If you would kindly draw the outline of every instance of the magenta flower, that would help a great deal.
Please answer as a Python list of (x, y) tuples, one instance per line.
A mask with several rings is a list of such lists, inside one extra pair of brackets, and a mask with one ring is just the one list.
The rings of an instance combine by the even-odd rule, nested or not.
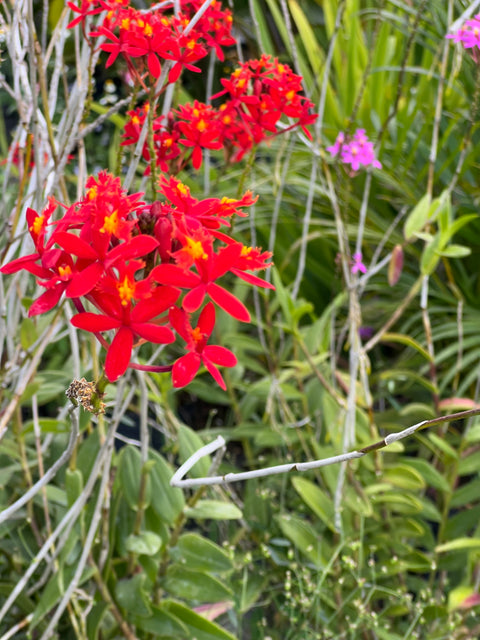
[(462, 42), (464, 48), (469, 49), (475, 47), (480, 48), (480, 14), (477, 14), (473, 19), (467, 20), (463, 26), (455, 32), (446, 36), (447, 39), (452, 39), (456, 42)]
[(373, 143), (368, 140), (364, 129), (358, 129), (353, 135), (351, 139), (347, 139), (343, 132), (339, 133), (333, 146), (327, 147), (327, 150), (334, 156), (340, 155), (341, 161), (345, 164), (349, 164), (353, 171), (357, 171), (362, 167), (371, 166), (375, 168), (381, 169), (382, 165), (376, 158)]
[(367, 271), (367, 267), (363, 264), (362, 259), (362, 253), (358, 252), (357, 252), (353, 254), (353, 264), (351, 268), (351, 273), (354, 274), (361, 272), (359, 273), (365, 274)]

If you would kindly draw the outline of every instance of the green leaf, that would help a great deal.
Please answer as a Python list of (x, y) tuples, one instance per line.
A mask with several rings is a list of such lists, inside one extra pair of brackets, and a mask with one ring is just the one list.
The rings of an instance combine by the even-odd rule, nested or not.
[(436, 433), (430, 432), (427, 437), (437, 448), (449, 458), (456, 460), (460, 459), (459, 458), (458, 453), (442, 438), (440, 438)]
[(194, 507), (185, 507), (184, 512), (187, 517), (198, 519), (205, 519), (228, 520), (238, 519), (242, 517), (242, 513), (238, 507), (234, 504), (215, 500), (199, 500)]
[(426, 484), (430, 487), (436, 488), (447, 493), (451, 491), (449, 484), (443, 475), (429, 462), (420, 458), (405, 458), (404, 466), (411, 467), (420, 473)]
[(231, 599), (233, 595), (232, 591), (219, 579), (204, 572), (194, 571), (174, 563), (168, 568), (165, 579), (162, 582), (163, 587), (169, 594), (186, 599), (205, 603), (208, 602), (215, 602), (220, 600)]
[(182, 511), (185, 503), (183, 493), (180, 489), (171, 487), (169, 483), (173, 473), (172, 469), (161, 455), (156, 452), (150, 451), (150, 458), (156, 462), (150, 472), (151, 490), (151, 507), (163, 521), (169, 524), (173, 524), (175, 520)]
[(127, 537), (126, 542), (126, 550), (133, 553), (147, 555), (149, 556), (154, 555), (159, 551), (162, 545), (162, 538), (155, 533), (150, 531), (141, 531), (138, 535), (132, 534)]
[(440, 233), (437, 233), (434, 237), (432, 241), (426, 244), (423, 251), (421, 259), (421, 271), (423, 275), (431, 275), (434, 271), (439, 261), (440, 257), (439, 251), (441, 247), (441, 240)]
[(203, 617), (184, 605), (172, 600), (164, 600), (161, 607), (167, 610), (167, 611), (181, 621), (189, 629), (192, 638), (196, 638), (196, 640), (237, 640), (234, 636), (224, 629)]
[(116, 599), (119, 605), (128, 612), (141, 617), (145, 617), (150, 616), (152, 612), (150, 604), (150, 596), (144, 588), (147, 578), (145, 573), (138, 573), (132, 577), (118, 581), (115, 587), (115, 593)]
[(472, 474), (478, 472), (480, 468), (480, 451), (476, 451), (465, 457), (461, 459), (458, 465), (458, 474), (461, 476)]
[(434, 550), (438, 553), (441, 553), (449, 551), (480, 550), (480, 538), (467, 537), (463, 537), (452, 540), (437, 546)]
[[(43, 591), (34, 612), (29, 629), (31, 632), (40, 623), (47, 614), (61, 599), (65, 592), (65, 588), (71, 581), (77, 566), (67, 566), (62, 568), (52, 576)], [(92, 577), (96, 570), (90, 567), (84, 570), (78, 584), (81, 585)]]
[(152, 612), (150, 616), (146, 617), (133, 616), (133, 621), (135, 626), (148, 633), (153, 634), (157, 637), (169, 637), (181, 639), (186, 639), (191, 638), (190, 632), (180, 619), (173, 615), (161, 605), (151, 607)]
[(332, 532), (335, 532), (334, 519), (334, 510), (333, 501), (317, 486), (312, 482), (299, 476), (292, 478), (292, 483), (295, 489), (305, 503), (320, 519)]
[(417, 341), (410, 337), (404, 334), (394, 333), (388, 333), (388, 332), (382, 335), (381, 342), (393, 342), (403, 344), (412, 348), (419, 352), (427, 361), (431, 362), (432, 358), (426, 349), (420, 345)]
[(450, 258), (462, 258), (467, 256), (471, 254), (471, 249), (465, 246), (456, 244), (451, 244), (440, 251), (439, 254), (442, 256)]
[(27, 317), (23, 319), (20, 325), (20, 343), (23, 349), (27, 350), (34, 344), (38, 337), (38, 334), (36, 326), (33, 320)]
[(176, 546), (172, 551), (172, 556), (184, 563), (189, 568), (194, 570), (215, 573), (220, 573), (227, 572), (233, 569), (233, 565), (231, 559), (223, 549), (213, 542), (195, 533), (185, 533), (179, 539)]
[(431, 203), (430, 196), (427, 192), (421, 199), (407, 217), (404, 226), (404, 236), (407, 241), (411, 240), (415, 237), (416, 233), (422, 230), (428, 221), (430, 214), (430, 205)]
[(322, 544), (321, 540), (314, 532), (311, 525), (305, 521), (295, 516), (289, 515), (278, 515), (276, 519), (284, 535), (293, 543), (295, 547), (311, 561), (316, 567), (323, 568), (326, 562), (321, 551)]
[(382, 476), (382, 480), (402, 489), (409, 490), (420, 490), (425, 488), (425, 481), (419, 471), (405, 464), (400, 463), (393, 466), (387, 467), (384, 470)]
[(73, 470), (67, 469), (65, 473), (65, 486), (68, 506), (72, 505), (80, 495), (83, 489), (83, 476), (82, 472), (78, 469)]
[[(188, 458), (201, 448), (205, 444), (195, 431), (183, 424), (179, 426), (178, 436), (179, 454), (181, 462), (185, 462)], [(189, 472), (190, 476), (198, 478), (207, 476), (211, 465), (211, 460), (210, 456), (204, 456), (193, 466)]]
[[(143, 470), (143, 466), (140, 452), (135, 446), (128, 445), (121, 450), (118, 462), (119, 476), (120, 484), (127, 502), (132, 509), (137, 510), (140, 493), (141, 481)], [(150, 484), (148, 476), (147, 478), (147, 489), (144, 502), (147, 506), (149, 504), (150, 490)]]

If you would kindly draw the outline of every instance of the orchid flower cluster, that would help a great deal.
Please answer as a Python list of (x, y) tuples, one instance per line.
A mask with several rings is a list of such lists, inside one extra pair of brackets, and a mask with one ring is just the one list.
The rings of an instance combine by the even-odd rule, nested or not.
[[(317, 118), (309, 112), (313, 105), (302, 93), (302, 78), (277, 60), (265, 55), (240, 65), (222, 84), (222, 90), (212, 98), (228, 97), (218, 108), (197, 101), (172, 110), (163, 118), (149, 112), (150, 102), (128, 112), (129, 118), (123, 134), (123, 145), (137, 144), (147, 114), (152, 128), (155, 164), (165, 175), (153, 180), (163, 197), (153, 202), (145, 202), (141, 193), (129, 195), (122, 187), (120, 179), (104, 171), (87, 179), (85, 196), (69, 207), (51, 198), (41, 214), (29, 207), (25, 213), (35, 252), (13, 260), (0, 269), (4, 274), (28, 270), (45, 290), (30, 306), (30, 317), (51, 311), (64, 297), (71, 299), (78, 313), (70, 320), (75, 327), (93, 333), (106, 350), (105, 378), (115, 382), (129, 367), (151, 371), (171, 371), (173, 387), (183, 387), (193, 380), (202, 364), (224, 390), (226, 386), (218, 366), (233, 367), (237, 358), (228, 348), (207, 344), (215, 327), (217, 306), (241, 322), (250, 322), (250, 315), (244, 304), (217, 281), (224, 276), (235, 276), (255, 286), (270, 288), (274, 286), (252, 273), (270, 266), (271, 253), (241, 244), (220, 229), (234, 216), (245, 216), (244, 209), (257, 201), (248, 190), (241, 198), (193, 198), (188, 187), (175, 177), (190, 162), (196, 170), (201, 167), (204, 149), (224, 149), (226, 163), (236, 162), (262, 141), (299, 125), (311, 139), (307, 126)], [(233, 45), (231, 13), (214, 0), (207, 6), (199, 0), (180, 0), (172, 14), (173, 2), (158, 3), (143, 11), (130, 6), (127, 0), (81, 0), (80, 4), (66, 3), (76, 15), (68, 27), (81, 26), (85, 38), (100, 38), (99, 47), (108, 53), (107, 68), (121, 55), (137, 87), (155, 87), (165, 61), (172, 63), (166, 83), (176, 83), (184, 68), (199, 73), (196, 63), (213, 49), (220, 60), (225, 58), (221, 47)], [(147, 342), (165, 346), (180, 338), (186, 352), (172, 363), (143, 365), (131, 362), (133, 348)], [(100, 22), (87, 34), (90, 16), (98, 16)], [(143, 149), (143, 158), (150, 163), (149, 145)], [(58, 208), (64, 209), (63, 217), (53, 219)], [(167, 85), (158, 88), (155, 99)]]
[[(121, 53), (131, 74), (143, 83), (143, 75), (146, 71), (155, 79), (161, 75), (162, 67), (161, 61), (170, 60), (173, 64), (169, 72), (168, 80), (172, 83), (176, 81), (184, 68), (197, 72), (202, 71), (195, 63), (202, 59), (213, 49), (220, 60), (224, 60), (224, 55), (221, 47), (236, 44), (231, 32), (233, 21), (231, 11), (222, 8), (221, 2), (213, 0), (192, 28), (188, 26), (192, 17), (202, 9), (203, 2), (199, 0), (179, 0), (175, 3), (181, 8), (177, 15), (170, 13), (174, 2), (165, 2), (157, 3), (146, 10), (137, 9), (131, 6), (129, 0), (81, 0), (79, 7), (72, 2), (67, 2), (68, 7), (78, 15), (68, 24), (69, 29), (81, 23), (85, 36), (106, 39), (100, 45), (100, 49), (110, 53), (105, 67), (112, 65)], [(85, 28), (87, 16), (101, 14), (102, 20), (95, 30), (87, 34)]]
[[(30, 306), (29, 317), (42, 314), (54, 308), (64, 296), (71, 299), (78, 312), (71, 320), (73, 326), (94, 333), (106, 350), (105, 375), (109, 381), (116, 381), (129, 367), (153, 371), (171, 371), (173, 387), (183, 387), (192, 381), (202, 364), (224, 390), (225, 383), (217, 366), (235, 367), (236, 357), (231, 351), (221, 346), (207, 344), (215, 325), (216, 305), (238, 320), (249, 323), (250, 314), (242, 302), (217, 282), (224, 275), (231, 274), (253, 285), (274, 288), (252, 272), (270, 266), (271, 253), (241, 244), (219, 230), (234, 216), (245, 216), (243, 209), (257, 201), (248, 191), (240, 200), (211, 198), (198, 200), (191, 195), (189, 188), (174, 177), (160, 179), (160, 189), (163, 199), (147, 204), (141, 200), (142, 194), (126, 195), (119, 178), (102, 171), (97, 178), (89, 177), (86, 183), (86, 196), (68, 208), (52, 199), (40, 214), (29, 207), (26, 214), (29, 230), (35, 249), (34, 253), (13, 260), (0, 269), (2, 273), (14, 273), (23, 269), (35, 275), (46, 291)], [(184, 342), (185, 353), (172, 364), (160, 366), (139, 365), (130, 362), (133, 348), (143, 343), (170, 344), (176, 340), (173, 329)], [(51, 218), (58, 206), (66, 208), (63, 217), (56, 221)], [(110, 330), (115, 333), (110, 342), (102, 335)], [(202, 307), (195, 325), (191, 315)]]
[(334, 145), (327, 147), (327, 150), (334, 156), (340, 155), (342, 163), (349, 165), (353, 171), (358, 171), (361, 166), (366, 167), (371, 166), (375, 168), (381, 169), (383, 165), (376, 159), (373, 143), (369, 141), (364, 129), (357, 129), (351, 138), (341, 131), (338, 135)]
[[(153, 119), (155, 158), (156, 164), (161, 170), (176, 173), (184, 167), (191, 156), (186, 154), (190, 148), (193, 167), (197, 169), (201, 168), (203, 149), (223, 149), (226, 163), (238, 162), (257, 144), (300, 125), (310, 140), (311, 134), (306, 127), (318, 118), (310, 112), (314, 104), (302, 94), (302, 78), (292, 72), (291, 68), (264, 54), (259, 60), (251, 60), (239, 66), (228, 79), (221, 80), (224, 90), (211, 97), (214, 99), (227, 94), (228, 99), (216, 108), (195, 100), (193, 104), (186, 104), (170, 112), (166, 118), (160, 116)], [(125, 128), (123, 146), (137, 143), (150, 107), (147, 103), (143, 106), (129, 112), (130, 118)], [(143, 158), (150, 163), (150, 154), (146, 142), (143, 149)], [(282, 115), (295, 121), (279, 128)]]
[(460, 28), (454, 33), (446, 35), (446, 39), (453, 39), (455, 43), (462, 42), (464, 49), (472, 49), (476, 47), (480, 49), (480, 14), (476, 14), (473, 18), (466, 21), (461, 28)]

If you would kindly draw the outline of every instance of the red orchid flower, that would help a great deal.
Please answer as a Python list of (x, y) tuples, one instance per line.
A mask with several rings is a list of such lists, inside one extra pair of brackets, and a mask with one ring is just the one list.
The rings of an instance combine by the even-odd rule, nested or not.
[(216, 365), (232, 367), (238, 363), (234, 354), (227, 348), (216, 345), (206, 345), (215, 324), (215, 306), (208, 302), (200, 314), (196, 328), (192, 328), (187, 312), (176, 307), (172, 307), (169, 312), (169, 318), (172, 326), (185, 341), (188, 353), (180, 358), (173, 364), (172, 377), (173, 386), (177, 388), (187, 386), (193, 379), (202, 363), (222, 389), (227, 389), (223, 378)]

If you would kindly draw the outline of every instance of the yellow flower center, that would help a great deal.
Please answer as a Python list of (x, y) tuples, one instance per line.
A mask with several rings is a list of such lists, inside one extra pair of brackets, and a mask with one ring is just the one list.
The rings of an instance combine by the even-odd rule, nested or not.
[(43, 227), (44, 220), (44, 216), (40, 215), (35, 218), (32, 225), (30, 227), (30, 231), (33, 231), (34, 234), (38, 235), (41, 231)]
[(117, 284), (117, 288), (119, 293), (122, 305), (125, 306), (129, 303), (134, 296), (135, 292), (135, 282), (130, 280), (126, 275), (123, 281)]
[(89, 189), (87, 193), (87, 198), (90, 200), (92, 200), (97, 197), (98, 193), (98, 187), (95, 185)]
[(196, 241), (189, 237), (186, 237), (187, 244), (183, 249), (195, 260), (201, 259), (205, 260), (209, 257), (205, 252), (201, 242), (200, 241)]
[(189, 188), (185, 185), (182, 183), (178, 183), (176, 188), (179, 193), (184, 196), (189, 195)]
[(206, 127), (207, 129), (207, 124), (204, 119), (200, 119), (200, 120), (197, 124), (197, 129), (201, 132), (205, 131)]
[(201, 331), (197, 326), (195, 329), (192, 329), (191, 334), (190, 334), (193, 341), (198, 344), (203, 338), (203, 335)]
[(71, 275), (72, 273), (71, 267), (68, 265), (64, 266), (59, 266), (58, 270), (60, 277), (67, 277)]
[(115, 234), (118, 230), (119, 225), (120, 221), (119, 219), (117, 209), (109, 216), (105, 216), (104, 220), (104, 224), (100, 231), (100, 232), (105, 233)]

